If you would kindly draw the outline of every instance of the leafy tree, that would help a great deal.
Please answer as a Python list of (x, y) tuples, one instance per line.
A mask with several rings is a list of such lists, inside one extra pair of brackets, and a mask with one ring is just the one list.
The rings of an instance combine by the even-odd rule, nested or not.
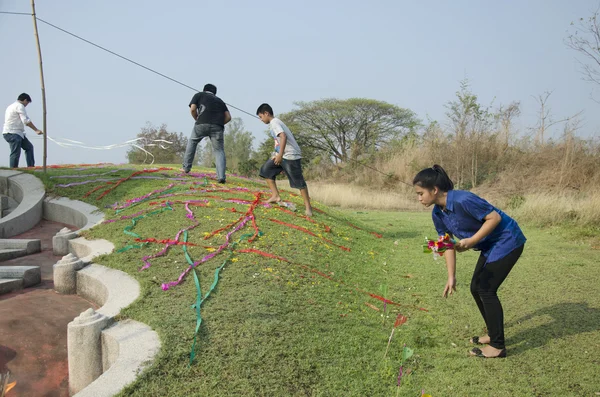
[(227, 164), (228, 168), (239, 172), (241, 165), (246, 163), (250, 160), (252, 153), (252, 145), (254, 138), (251, 132), (245, 130), (243, 122), (241, 118), (234, 118), (231, 122), (226, 125), (224, 136), (225, 156), (226, 154)]
[(292, 131), (303, 151), (303, 157), (313, 157), (319, 154), (333, 158), (336, 162), (340, 161), (357, 160), (361, 155), (375, 151), (389, 142), (413, 131), (419, 122), (412, 111), (385, 102), (369, 99), (357, 98), (343, 100), (337, 99), (327, 99), (308, 102), (298, 102), (294, 104), (299, 108), (280, 116)]
[[(172, 164), (181, 163), (187, 144), (187, 138), (182, 133), (172, 132), (168, 132), (166, 123), (156, 127), (149, 122), (137, 135), (138, 141), (134, 144), (149, 152), (154, 156), (154, 163), (163, 164)], [(147, 155), (144, 151), (136, 147), (132, 146), (127, 152), (127, 158), (129, 163), (134, 164), (148, 163), (152, 161), (152, 156)]]
[[(231, 122), (226, 125), (224, 133), (224, 146), (227, 168), (231, 172), (235, 172), (244, 175), (250, 175), (259, 168), (254, 157), (252, 146), (254, 138), (251, 132), (245, 130), (243, 122), (241, 118), (234, 118)], [(215, 167), (214, 156), (209, 138), (205, 138), (206, 143), (203, 147), (199, 145), (197, 151), (198, 164), (207, 167)]]
[(268, 160), (271, 156), (271, 155), (274, 150), (274, 141), (272, 137), (267, 133), (264, 140), (260, 144), (257, 150), (253, 153), (253, 157), (257, 162), (261, 164)]

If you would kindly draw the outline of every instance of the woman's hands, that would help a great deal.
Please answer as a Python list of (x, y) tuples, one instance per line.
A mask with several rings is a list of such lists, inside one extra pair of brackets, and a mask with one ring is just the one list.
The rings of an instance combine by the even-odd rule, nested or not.
[(445, 299), (448, 295), (452, 295), (456, 290), (456, 278), (454, 277), (449, 277), (445, 287), (444, 289), (443, 296)]
[(466, 239), (462, 239), (455, 244), (454, 249), (459, 252), (463, 252), (470, 249), (474, 247), (476, 243), (473, 238), (464, 238)]

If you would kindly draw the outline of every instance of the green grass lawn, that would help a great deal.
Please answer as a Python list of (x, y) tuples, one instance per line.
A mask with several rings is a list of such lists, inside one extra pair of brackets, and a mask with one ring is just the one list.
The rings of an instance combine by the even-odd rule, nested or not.
[[(120, 316), (144, 322), (158, 332), (163, 346), (155, 363), (120, 394), (124, 396), (396, 396), (419, 396), (422, 390), (434, 396), (591, 396), (600, 391), (600, 253), (588, 244), (565, 239), (551, 230), (522, 227), (528, 239), (524, 254), (500, 290), (505, 312), (508, 358), (488, 360), (468, 357), (470, 336), (482, 334), (483, 323), (467, 287), (478, 255), (472, 251), (457, 256), (458, 292), (448, 299), (441, 298), (446, 276), (443, 262), (421, 252), (425, 236), (436, 237), (429, 213), (371, 212), (343, 212), (314, 203), (324, 213), (316, 212), (312, 222), (274, 207), (257, 206), (253, 213), (261, 235), (249, 243), (247, 233), (254, 233), (251, 222), (231, 236), (236, 245), (196, 267), (203, 294), (210, 289), (216, 269), (226, 261), (215, 289), (201, 307), (202, 319), (193, 364), (189, 361), (197, 314), (191, 307), (198, 295), (192, 272), (178, 285), (164, 291), (160, 284), (177, 279), (188, 266), (182, 245), (173, 245), (165, 255), (150, 260), (151, 266), (141, 272), (142, 257), (157, 254), (165, 245), (152, 243), (97, 258), (100, 264), (125, 271), (137, 279), (142, 287), (141, 297)], [(80, 170), (52, 170), (43, 179), (52, 194), (79, 199), (102, 208), (113, 222), (93, 228), (86, 237), (111, 239), (117, 250), (137, 244), (134, 233), (142, 238), (173, 239), (179, 230), (195, 225), (180, 200), (209, 200), (201, 206), (189, 206), (198, 225), (189, 231), (187, 248), (191, 261), (197, 261), (222, 245), (233, 226), (215, 235), (209, 234), (238, 220), (251, 206), (238, 200), (253, 201), (259, 191), (267, 192), (264, 183), (231, 177), (225, 187), (210, 179), (187, 177), (185, 181), (158, 179), (128, 179), (118, 185), (99, 182), (69, 187), (56, 185), (100, 178), (125, 178), (134, 172), (125, 168), (107, 175), (68, 179), (63, 176), (111, 172), (115, 167)], [(157, 193), (117, 213), (110, 205), (169, 188), (169, 192)], [(402, 385), (397, 388), (397, 378), (404, 344), (415, 353), (405, 364)], [(396, 329), (387, 357), (383, 356), (397, 313), (403, 313), (409, 320)], [(400, 305), (385, 305), (368, 294), (382, 295), (387, 288), (386, 298)], [(301, 199), (286, 192), (282, 197), (302, 208)], [(257, 250), (287, 259), (280, 260), (242, 251)], [(162, 171), (144, 176), (175, 177), (176, 171)], [(143, 211), (144, 218), (116, 220)]]

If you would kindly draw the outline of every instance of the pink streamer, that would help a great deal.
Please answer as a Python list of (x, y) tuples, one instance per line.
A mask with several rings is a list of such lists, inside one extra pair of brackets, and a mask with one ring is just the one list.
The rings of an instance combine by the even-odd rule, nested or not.
[(121, 170), (118, 169), (107, 172), (98, 174), (84, 174), (66, 175), (62, 175), (50, 176), (51, 179), (61, 179), (66, 178), (64, 179), (75, 178), (82, 178), (96, 176), (102, 176), (121, 171)]
[(162, 284), (162, 289), (165, 291), (169, 290), (172, 287), (178, 285), (191, 270), (200, 264), (205, 262), (213, 258), (225, 249), (230, 245), (230, 236), (244, 227), (247, 222), (253, 218), (250, 216), (246, 216), (244, 220), (237, 225), (233, 230), (226, 235), (226, 242), (222, 245), (214, 252), (204, 257), (200, 260), (191, 265), (181, 274), (177, 280)]
[(119, 204), (117, 203), (113, 204), (113, 209), (123, 209), (128, 207), (135, 203), (137, 203), (152, 196), (152, 195), (160, 193), (169, 189), (175, 186), (176, 185), (172, 183), (167, 186), (167, 187), (160, 189), (155, 190), (145, 195), (135, 198), (127, 200), (125, 204), (119, 206)]
[(100, 178), (100, 179), (81, 181), (83, 182), (76, 182), (65, 184), (57, 184), (55, 185), (56, 187), (67, 188), (69, 187), (83, 185), (91, 183), (102, 182), (106, 182), (116, 180), (120, 178)]

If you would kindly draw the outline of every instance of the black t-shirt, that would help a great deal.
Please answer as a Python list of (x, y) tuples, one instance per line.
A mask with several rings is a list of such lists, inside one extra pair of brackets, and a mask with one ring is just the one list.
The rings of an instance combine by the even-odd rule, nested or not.
[(194, 95), (189, 105), (195, 104), (197, 107), (198, 117), (195, 124), (212, 124), (224, 126), (225, 113), (228, 109), (225, 103), (215, 95), (209, 92), (199, 92)]

